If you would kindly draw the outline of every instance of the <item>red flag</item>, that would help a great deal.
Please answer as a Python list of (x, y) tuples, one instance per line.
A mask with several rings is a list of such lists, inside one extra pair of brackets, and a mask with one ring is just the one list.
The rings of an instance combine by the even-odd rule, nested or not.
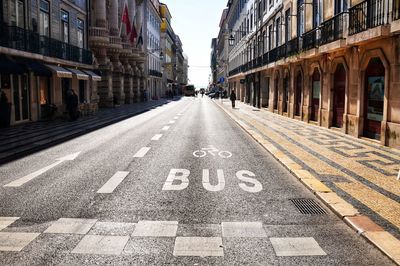
[(130, 42), (133, 43), (135, 39), (136, 39), (138, 35), (137, 34), (136, 28), (134, 24), (134, 21), (133, 21), (131, 29), (130, 38)]
[(122, 23), (124, 23), (126, 27), (126, 35), (128, 36), (131, 32), (132, 28), (131, 30), (131, 24), (130, 22), (128, 8), (126, 2), (124, 8), (124, 9), (122, 17)]

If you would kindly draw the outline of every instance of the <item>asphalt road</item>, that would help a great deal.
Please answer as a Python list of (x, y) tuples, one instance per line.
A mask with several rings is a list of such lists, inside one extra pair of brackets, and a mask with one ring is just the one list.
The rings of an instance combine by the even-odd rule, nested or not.
[[(235, 265), (251, 264), (268, 265), (391, 265), (391, 261), (353, 231), (325, 207), (295, 178), (208, 98), (184, 98), (183, 99), (104, 128), (0, 167), (0, 265), (91, 265), (174, 264), (203, 265), (212, 264)], [(326, 214), (302, 214), (290, 199), (312, 199), (325, 210)], [(8, 226), (5, 217), (21, 217)], [(78, 156), (73, 160), (57, 160), (71, 154)]]

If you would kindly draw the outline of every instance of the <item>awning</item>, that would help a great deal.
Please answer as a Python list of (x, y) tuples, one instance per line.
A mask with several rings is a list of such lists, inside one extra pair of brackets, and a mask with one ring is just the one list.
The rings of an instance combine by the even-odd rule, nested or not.
[(72, 72), (75, 77), (79, 80), (89, 80), (89, 75), (85, 73), (78, 69), (70, 68), (65, 68), (68, 70)]
[(84, 70), (84, 72), (88, 74), (91, 78), (93, 81), (101, 81), (101, 79), (102, 79), (100, 75), (97, 74), (92, 71), (88, 70)]
[(57, 77), (62, 78), (72, 78), (72, 72), (68, 70), (58, 66), (54, 65), (45, 65), (48, 69), (52, 71)]
[(24, 58), (15, 58), (15, 59), (19, 64), (24, 66), (25, 68), (34, 73), (34, 75), (39, 76), (51, 77), (52, 76), (52, 72), (47, 68), (46, 69), (45, 65), (39, 62), (32, 60)]
[(24, 68), (13, 61), (4, 55), (0, 55), (0, 73), (7, 74), (22, 74), (28, 72)]

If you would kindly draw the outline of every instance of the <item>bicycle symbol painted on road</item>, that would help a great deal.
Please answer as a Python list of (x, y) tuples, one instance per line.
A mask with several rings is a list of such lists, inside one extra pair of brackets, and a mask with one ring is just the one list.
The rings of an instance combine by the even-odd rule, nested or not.
[(209, 145), (208, 148), (202, 148), (201, 150), (197, 150), (193, 152), (193, 156), (197, 158), (202, 158), (206, 156), (209, 154), (215, 157), (217, 155), (222, 158), (228, 158), (232, 157), (233, 154), (231, 152), (227, 151), (221, 151), (216, 148), (212, 145)]

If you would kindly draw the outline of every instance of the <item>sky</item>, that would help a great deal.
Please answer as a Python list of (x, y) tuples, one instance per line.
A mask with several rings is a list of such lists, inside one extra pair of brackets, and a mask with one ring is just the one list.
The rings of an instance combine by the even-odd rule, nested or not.
[(172, 16), (171, 24), (175, 34), (178, 34), (183, 44), (184, 53), (189, 57), (189, 83), (193, 84), (198, 88), (207, 88), (210, 72), (211, 39), (218, 37), (219, 29), (219, 24), (223, 9), (226, 8), (228, 0), (161, 0), (160, 2), (165, 3), (168, 7)]

